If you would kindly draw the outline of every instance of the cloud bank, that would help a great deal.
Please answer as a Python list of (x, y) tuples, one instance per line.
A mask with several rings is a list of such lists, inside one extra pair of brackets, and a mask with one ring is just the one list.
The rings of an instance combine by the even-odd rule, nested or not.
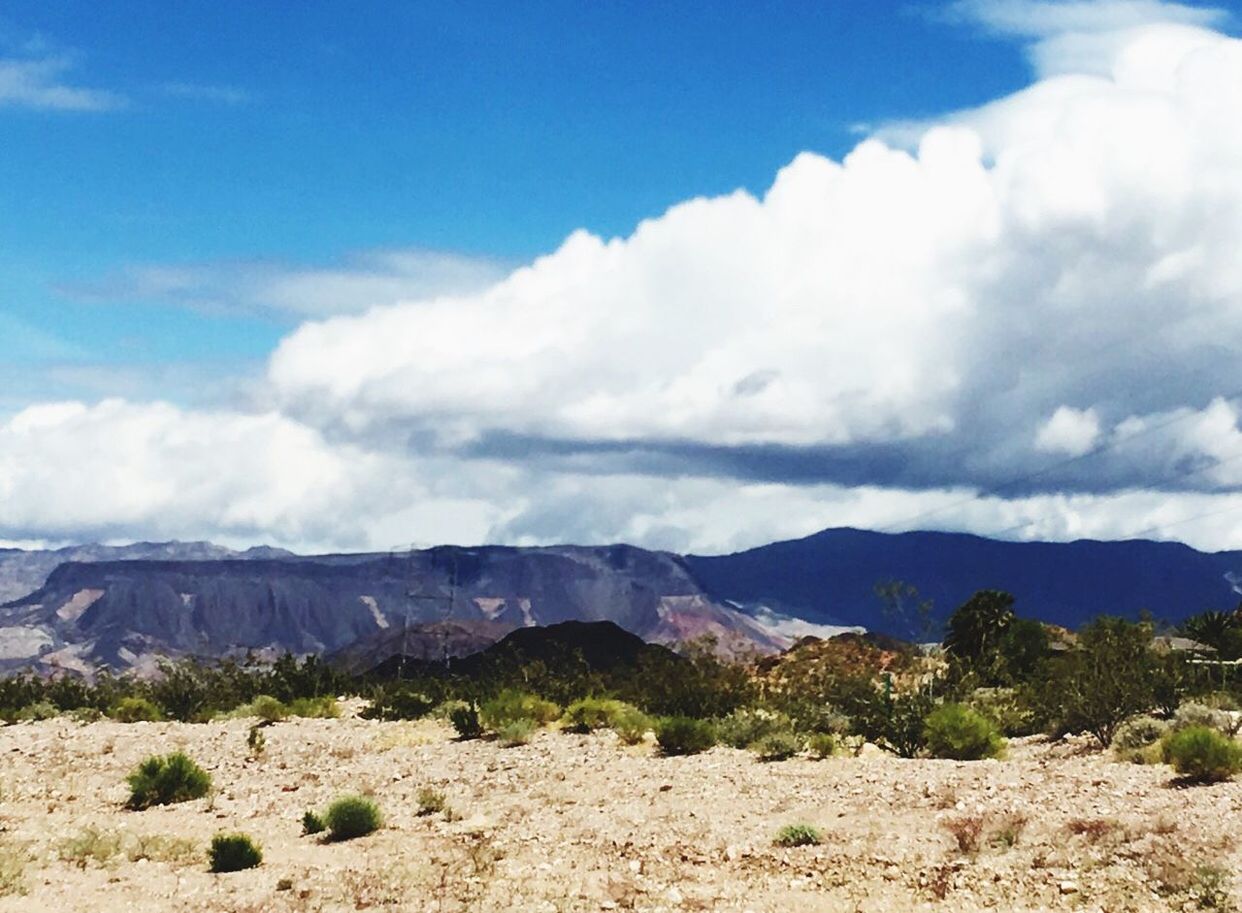
[[(1038, 78), (1029, 88), (971, 111), (866, 140), (841, 162), (805, 152), (781, 170), (767, 192), (688, 200), (616, 239), (576, 231), (555, 251), (481, 289), (428, 288), (398, 302), (387, 285), (361, 294), (373, 307), (299, 325), (272, 354), (257, 414), (193, 412), (125, 402), (32, 407), (0, 428), (0, 539), (118, 537), (138, 529), (315, 546), (376, 546), (413, 541), (628, 541), (663, 547), (716, 552), (835, 525), (960, 528), (1021, 538), (1173, 536), (1207, 547), (1242, 547), (1242, 460), (1237, 363), (1242, 320), (1242, 43), (1210, 28), (1223, 22), (1214, 11), (1146, 2), (958, 4), (984, 26), (1029, 40)], [(284, 310), (308, 315), (340, 312), (330, 274), (284, 287)]]

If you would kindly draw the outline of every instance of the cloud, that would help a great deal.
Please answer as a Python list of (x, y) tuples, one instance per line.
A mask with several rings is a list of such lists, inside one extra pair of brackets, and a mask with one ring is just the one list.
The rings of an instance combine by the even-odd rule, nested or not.
[(165, 403), (138, 404), (108, 399), (93, 407), (79, 402), (49, 403), (25, 409), (0, 426), (0, 536), (12, 539), (70, 540), (192, 536), (200, 533), (227, 542), (273, 541), (308, 546), (367, 547), (394, 517), (404, 529), (409, 517), (436, 518), (445, 537), (477, 533), (492, 521), (471, 518), (488, 507), (436, 494), (437, 469), (430, 464), (421, 466), (343, 444), (329, 444), (319, 433), (275, 413), (248, 414), (226, 411), (186, 411)]
[(105, 111), (123, 107), (127, 100), (116, 92), (70, 85), (63, 79), (73, 67), (72, 58), (63, 55), (25, 58), (0, 58), (0, 107), (20, 107), (44, 110), (75, 111)]
[[(331, 265), (223, 264), (134, 268), (96, 295), (107, 300), (135, 297), (209, 309), (309, 316), (273, 353), (254, 407), (210, 411), (116, 400), (31, 407), (0, 425), (0, 537), (13, 541), (174, 536), (316, 548), (380, 548), (413, 542), (629, 542), (680, 551), (721, 552), (834, 526), (952, 528), (1023, 539), (1175, 537), (1205, 548), (1242, 547), (1242, 389), (1235, 370), (1242, 334), (1242, 68), (1242, 43), (1188, 21), (1134, 24), (1069, 26), (1108, 37), (1088, 71), (1050, 76), (1013, 95), (911, 130), (908, 148), (872, 136), (839, 162), (805, 152), (782, 169), (767, 192), (688, 200), (616, 239), (576, 231), (556, 250), (513, 272), (414, 253), (366, 254)], [(1028, 41), (1065, 32), (1027, 24)]]
[(1189, 38), (1207, 28), (1221, 26), (1230, 18), (1223, 9), (1149, 0), (959, 0), (948, 7), (949, 18), (979, 24), (994, 35), (1026, 40), (1028, 56), (1037, 73), (1045, 77), (1067, 73), (1107, 75), (1119, 51), (1141, 30), (1149, 26), (1187, 26), (1181, 33)]
[(1061, 406), (1038, 431), (1035, 444), (1038, 449), (1048, 452), (1078, 456), (1086, 453), (1092, 449), (1100, 435), (1099, 419), (1093, 410), (1079, 410), (1066, 406)]
[(504, 276), (507, 267), (494, 259), (414, 248), (360, 252), (333, 264), (318, 265), (259, 260), (179, 264), (147, 264), (130, 266), (115, 274), (92, 281), (58, 284), (57, 291), (73, 299), (105, 303), (131, 301), (163, 303), (213, 314), (304, 318), (362, 311), (394, 302), (467, 293), (489, 286)]
[[(1187, 438), (1189, 418), (1132, 439), (1115, 430), (1232, 403), (1241, 394), (1232, 368), (1242, 336), (1242, 140), (1242, 42), (1171, 24), (1131, 33), (1110, 64), (1111, 77), (1057, 77), (925, 130), (911, 152), (869, 138), (839, 163), (807, 152), (785, 167), (762, 198), (740, 192), (681, 203), (620, 239), (575, 232), (559, 249), (476, 294), (407, 302), (302, 325), (281, 343), (268, 370), (276, 401), (286, 413), (332, 433), (449, 451), (491, 452), (495, 440), (522, 441), (528, 451), (684, 453), (802, 453), (828, 469), (820, 481), (858, 481), (888, 463), (896, 474), (880, 483), (929, 488), (994, 487), (1031, 472), (1038, 490), (1115, 491), (1155, 483), (1215, 449)], [(1066, 402), (1093, 418), (1107, 447), (1093, 460), (1045, 472), (1053, 433), (1067, 434), (1063, 419), (1039, 441), (1043, 424)], [(1211, 487), (1210, 473), (1184, 479), (1187, 488)]]
[(182, 410), (167, 404), (107, 400), (94, 406), (70, 401), (30, 407), (0, 426), (0, 539), (19, 542), (126, 541), (143, 538), (210, 539), (236, 547), (263, 541), (307, 551), (500, 541), (523, 544), (626, 541), (679, 551), (718, 553), (808, 534), (825, 527), (918, 528), (912, 518), (936, 513), (936, 525), (1021, 539), (1116, 538), (1142, 531), (1150, 537), (1174, 536), (1206, 548), (1242, 547), (1242, 530), (1236, 522), (1242, 495), (1127, 492), (1111, 495), (1039, 495), (1021, 498), (972, 498), (968, 489), (913, 491), (872, 486), (741, 484), (729, 479), (614, 473), (603, 475), (476, 460), (404, 457), (334, 440), (276, 413)]

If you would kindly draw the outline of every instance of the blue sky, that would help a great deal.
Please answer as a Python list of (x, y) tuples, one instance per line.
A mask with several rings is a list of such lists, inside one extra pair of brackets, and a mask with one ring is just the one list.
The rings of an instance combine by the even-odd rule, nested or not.
[(977, 28), (946, 23), (937, 4), (826, 2), (803, 3), (562, 3), (253, 4), (243, 11), (213, 3), (9, 3), (0, 9), (0, 56), (64, 61), (57, 80), (111, 96), (100, 111), (58, 110), (12, 104), (0, 108), (0, 303), (27, 331), (10, 333), (0, 359), (27, 365), (53, 360), (127, 362), (259, 358), (270, 350), (285, 328), (279, 320), (207, 317), (164, 300), (128, 300), (122, 288), (83, 301), (65, 287), (95, 283), (131, 265), (266, 260), (322, 265), (361, 250), (421, 247), (517, 262), (551, 250), (576, 227), (616, 236), (688, 196), (767, 187), (776, 169), (807, 148), (838, 158), (858, 141), (858, 125), (974, 105), (1021, 85), (1028, 70), (1014, 42), (982, 40)]
[(1197, 0), (821, 0), (810, 2), (263, 3), (14, 2), (0, 3), (0, 543), (177, 537), (310, 548), (380, 547), (413, 541), (627, 541), (675, 549), (724, 550), (835, 525), (954, 528), (1020, 538), (1166, 536), (1210, 547), (1242, 546), (1242, 386), (1233, 367), (1242, 348), (1242, 103), (1238, 5)]

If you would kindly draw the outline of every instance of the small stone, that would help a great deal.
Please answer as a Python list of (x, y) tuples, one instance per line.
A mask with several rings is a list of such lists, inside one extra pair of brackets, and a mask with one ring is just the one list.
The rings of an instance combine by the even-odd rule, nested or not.
[(1077, 884), (1071, 881), (1062, 881), (1059, 886), (1059, 890), (1062, 895), (1068, 895), (1075, 894), (1080, 890)]

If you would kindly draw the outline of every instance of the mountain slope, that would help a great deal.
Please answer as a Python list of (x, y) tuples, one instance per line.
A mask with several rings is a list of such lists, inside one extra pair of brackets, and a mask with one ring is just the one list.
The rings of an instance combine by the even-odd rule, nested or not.
[(106, 546), (95, 544), (80, 545), (51, 550), (0, 549), (0, 604), (21, 598), (40, 588), (57, 566), (70, 562), (137, 560), (200, 560), (292, 557), (292, 553), (268, 547), (256, 547), (240, 553), (208, 542), (173, 542), (156, 543), (145, 542), (122, 546)]
[[(495, 637), (516, 628), (570, 621), (611, 621), (648, 641), (667, 642), (709, 634), (767, 652), (786, 645), (744, 615), (708, 599), (677, 557), (621, 545), (596, 548), (440, 548), (403, 555), (346, 555), (193, 561), (117, 561), (61, 564), (41, 589), (0, 609), (0, 666), (83, 669), (102, 663), (117, 668), (149, 669), (159, 655), (219, 656), (249, 650), (329, 654), (376, 637), (377, 648), (392, 650), (397, 641), (383, 634), (399, 626), (447, 621), (488, 622)], [(378, 654), (352, 659), (368, 668), (385, 658)]]
[(824, 624), (855, 625), (904, 637), (917, 633), (900, 621), (885, 617), (873, 587), (880, 581), (896, 579), (915, 585), (923, 597), (934, 599), (937, 620), (942, 620), (979, 588), (1004, 589), (1016, 595), (1019, 614), (1074, 628), (1098, 614), (1134, 615), (1146, 608), (1159, 618), (1175, 622), (1207, 607), (1232, 608), (1240, 600), (1232, 579), (1242, 579), (1242, 552), (1201, 553), (1179, 543), (1143, 541), (1008, 542), (955, 533), (925, 532), (886, 534), (845, 528), (826, 530), (803, 539), (771, 544), (736, 554), (713, 557), (689, 556), (684, 560), (708, 594), (717, 600), (766, 605), (787, 614)]

